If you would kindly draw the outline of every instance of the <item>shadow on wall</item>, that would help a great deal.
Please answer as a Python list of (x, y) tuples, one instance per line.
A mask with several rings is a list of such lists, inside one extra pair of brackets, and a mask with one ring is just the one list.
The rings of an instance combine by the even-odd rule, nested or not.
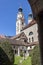
[(0, 65), (12, 65), (12, 64), (9, 59), (4, 50), (0, 47)]

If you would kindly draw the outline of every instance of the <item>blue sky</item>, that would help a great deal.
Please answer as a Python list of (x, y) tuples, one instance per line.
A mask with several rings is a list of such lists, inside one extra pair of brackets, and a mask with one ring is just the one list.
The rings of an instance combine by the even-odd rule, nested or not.
[(16, 21), (18, 10), (19, 7), (21, 6), (23, 10), (24, 15), (26, 23), (27, 23), (27, 21), (29, 13), (31, 13), (31, 10), (30, 5), (29, 5), (27, 0), (0, 0), (0, 34), (10, 36), (16, 35)]

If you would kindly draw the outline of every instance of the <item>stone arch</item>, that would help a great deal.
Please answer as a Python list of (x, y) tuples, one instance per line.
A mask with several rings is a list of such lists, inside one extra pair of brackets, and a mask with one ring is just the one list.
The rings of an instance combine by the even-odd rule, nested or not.
[(39, 42), (40, 46), (41, 58), (41, 64), (43, 65), (43, 0), (28, 0), (28, 1), (30, 4), (32, 11), (34, 19), (37, 20), (38, 27), (38, 31), (39, 35), (38, 33), (39, 37)]
[(30, 4), (32, 11), (34, 19), (35, 17), (36, 19), (36, 17), (39, 13), (40, 12), (43, 10), (43, 0), (28, 0), (28, 1)]

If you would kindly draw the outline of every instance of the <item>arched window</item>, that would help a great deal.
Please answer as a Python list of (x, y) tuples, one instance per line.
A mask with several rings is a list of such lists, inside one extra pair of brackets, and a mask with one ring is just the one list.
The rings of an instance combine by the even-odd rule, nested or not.
[(32, 42), (34, 42), (34, 38), (32, 36)]
[(32, 30), (29, 34), (29, 35), (33, 35), (33, 34)]
[(31, 42), (30, 38), (29, 37), (29, 42)]

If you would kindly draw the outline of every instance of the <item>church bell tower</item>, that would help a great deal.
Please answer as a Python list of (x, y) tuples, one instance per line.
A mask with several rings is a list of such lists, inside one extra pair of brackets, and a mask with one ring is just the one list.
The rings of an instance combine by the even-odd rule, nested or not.
[(25, 24), (24, 21), (23, 9), (21, 8), (19, 8), (18, 11), (16, 24), (16, 35), (20, 33), (21, 33), (22, 30), (25, 25), (23, 24)]
[(33, 18), (32, 14), (29, 14), (28, 19), (28, 25), (33, 19)]

